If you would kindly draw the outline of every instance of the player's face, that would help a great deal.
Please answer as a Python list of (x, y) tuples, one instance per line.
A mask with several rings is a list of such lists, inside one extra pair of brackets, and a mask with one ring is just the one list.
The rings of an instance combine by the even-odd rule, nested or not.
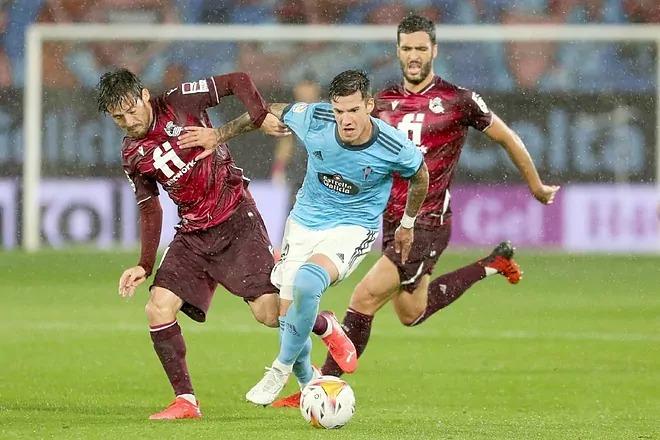
[(108, 111), (117, 125), (126, 133), (128, 137), (138, 139), (144, 137), (148, 131), (152, 121), (152, 110), (149, 101), (150, 96), (147, 89), (142, 89), (142, 97), (128, 96), (122, 101), (121, 104), (113, 108), (108, 108)]
[(413, 84), (418, 84), (422, 82), (432, 74), (433, 66), (433, 61), (437, 54), (437, 45), (432, 44), (430, 37), (426, 32), (420, 31), (407, 34), (403, 33), (399, 33), (399, 42), (397, 48), (397, 55), (399, 59), (402, 72), (406, 80)]
[(360, 90), (351, 95), (341, 97), (337, 97), (332, 100), (332, 105), (334, 114), (338, 127), (338, 132), (341, 140), (345, 143), (351, 145), (359, 145), (368, 141), (371, 134), (371, 120), (370, 115), (374, 107), (374, 98), (368, 98), (364, 99)]

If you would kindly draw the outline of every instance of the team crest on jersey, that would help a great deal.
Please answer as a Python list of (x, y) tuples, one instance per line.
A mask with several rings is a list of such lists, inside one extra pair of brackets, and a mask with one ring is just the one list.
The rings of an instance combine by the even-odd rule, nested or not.
[(320, 182), (326, 187), (332, 190), (343, 194), (350, 195), (355, 195), (359, 193), (359, 189), (357, 185), (349, 181), (344, 179), (341, 175), (337, 174), (318, 173), (318, 178)]
[(166, 125), (164, 129), (164, 130), (168, 136), (172, 137), (179, 136), (183, 130), (183, 127), (176, 125), (173, 121), (169, 121)]
[(437, 114), (442, 113), (445, 111), (442, 101), (440, 97), (435, 97), (429, 101), (429, 107), (430, 111)]
[(373, 171), (371, 167), (367, 166), (367, 167), (363, 169), (363, 176), (365, 181), (368, 180), (369, 177), (372, 172)]

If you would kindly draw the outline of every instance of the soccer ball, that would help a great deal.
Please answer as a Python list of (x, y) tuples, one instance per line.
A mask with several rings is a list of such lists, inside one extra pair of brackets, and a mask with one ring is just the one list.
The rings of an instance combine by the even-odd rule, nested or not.
[(355, 396), (353, 390), (346, 382), (339, 378), (332, 376), (321, 376), (306, 385), (301, 394), (300, 405), (300, 409), (303, 416), (311, 425), (317, 428), (333, 429), (342, 427), (351, 419), (355, 411)]

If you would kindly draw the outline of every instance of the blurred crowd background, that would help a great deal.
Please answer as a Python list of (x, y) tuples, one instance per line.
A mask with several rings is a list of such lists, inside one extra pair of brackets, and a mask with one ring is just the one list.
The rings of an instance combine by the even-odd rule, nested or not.
[[(450, 81), (479, 92), (490, 107), (521, 136), (545, 181), (563, 186), (553, 207), (541, 207), (528, 193), (505, 152), (473, 129), (464, 148), (452, 190), (452, 206), (456, 213), (452, 243), (462, 246), (488, 246), (508, 238), (523, 247), (559, 248), (568, 250), (657, 252), (660, 243), (657, 214), (657, 41), (440, 42), (434, 71)], [(94, 88), (101, 73), (124, 66), (136, 72), (154, 95), (184, 82), (233, 71), (248, 72), (268, 102), (323, 101), (330, 78), (347, 68), (362, 68), (371, 76), (375, 91), (401, 78), (395, 51), (396, 34), (384, 42), (251, 42), (185, 41), (186, 33), (195, 31), (184, 26), (181, 40), (171, 43), (121, 41), (122, 35), (109, 31), (106, 41), (43, 42), (40, 211), (44, 244), (57, 247), (77, 243), (109, 248), (118, 243), (130, 247), (137, 243), (137, 209), (121, 169), (120, 150), (122, 135), (110, 119), (97, 112)], [(20, 243), (22, 171), (24, 153), (25, 32), (32, 23), (126, 23), (136, 26), (155, 23), (264, 25), (291, 24), (395, 25), (407, 14), (415, 11), (440, 25), (527, 24), (551, 25), (660, 23), (660, 0), (147, 0), (0, 0), (0, 248), (11, 248)], [(305, 173), (306, 156), (293, 137), (275, 140), (256, 132), (231, 140), (230, 145), (235, 162), (252, 178), (251, 189), (264, 215), (270, 235), (276, 246), (289, 205)], [(215, 125), (223, 123), (245, 110), (238, 100), (229, 96), (209, 112)], [(166, 212), (161, 244), (168, 243), (178, 218), (175, 208), (162, 197)]]
[[(439, 24), (511, 24), (515, 23), (590, 24), (660, 23), (660, 1), (654, 0), (248, 0), (0, 0), (0, 87), (22, 87), (24, 82), (24, 36), (26, 27), (32, 23), (136, 23), (229, 24), (363, 24), (396, 25), (405, 14), (412, 11), (425, 15)], [(342, 48), (338, 57), (336, 45), (328, 43), (301, 44), (265, 43), (182, 43), (168, 44), (142, 43), (120, 44), (110, 42), (95, 44), (46, 44), (44, 64), (45, 85), (50, 88), (93, 87), (101, 73), (114, 65), (125, 65), (138, 72), (151, 87), (164, 86), (218, 72), (239, 70), (250, 71), (259, 87), (291, 87), (305, 77), (312, 75), (322, 82), (344, 67), (361, 67), (370, 72), (376, 84), (398, 79), (398, 65), (391, 61), (395, 46), (391, 42), (362, 44), (358, 42)], [(440, 43), (441, 56), (437, 60), (436, 70), (449, 78), (459, 79), (464, 86), (481, 90), (508, 91), (523, 89), (543, 91), (574, 90), (583, 92), (608, 90), (638, 92), (654, 88), (654, 46), (622, 43), (469, 43)]]

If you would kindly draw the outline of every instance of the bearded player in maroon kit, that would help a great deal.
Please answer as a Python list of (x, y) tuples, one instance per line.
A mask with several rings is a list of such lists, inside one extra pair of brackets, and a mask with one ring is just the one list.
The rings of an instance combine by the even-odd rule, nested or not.
[[(129, 298), (152, 272), (161, 233), (162, 212), (158, 197), (158, 182), (177, 206), (181, 221), (156, 273), (145, 310), (148, 318), (153, 346), (174, 390), (175, 400), (164, 410), (152, 415), (150, 419), (201, 418), (201, 412), (191, 384), (185, 357), (186, 347), (176, 316), (180, 310), (194, 320), (204, 323), (215, 288), (219, 284), (248, 303), (256, 320), (270, 327), (278, 327), (279, 300), (276, 289), (269, 281), (274, 262), (265, 226), (247, 187), (248, 181), (234, 163), (226, 144), (221, 142), (227, 133), (259, 127), (267, 134), (278, 136), (288, 134), (287, 128), (267, 110), (266, 104), (249, 77), (243, 73), (230, 73), (183, 84), (154, 99), (137, 77), (125, 68), (102, 75), (98, 87), (98, 110), (111, 115), (115, 123), (126, 132), (122, 148), (123, 168), (134, 190), (140, 212), (141, 256), (137, 265), (124, 271), (119, 282), (119, 295)], [(245, 116), (217, 129), (208, 130), (211, 125), (206, 109), (219, 104), (220, 98), (232, 94), (237, 96), (248, 110)], [(355, 350), (335, 320), (331, 328), (330, 348)], [(213, 142), (218, 146), (211, 158), (200, 148), (182, 149)]]
[[(391, 299), (400, 321), (407, 326), (419, 325), (436, 312), (450, 304), (476, 282), (494, 274), (502, 274), (513, 285), (521, 280), (521, 271), (513, 259), (513, 248), (508, 241), (497, 246), (490, 255), (465, 267), (431, 280), (431, 274), (438, 259), (448, 244), (451, 230), (450, 185), (469, 127), (479, 130), (503, 147), (522, 175), (534, 197), (541, 203), (551, 204), (559, 187), (543, 185), (530, 156), (520, 138), (498, 117), (490, 111), (481, 97), (474, 92), (449, 83), (434, 74), (433, 62), (437, 55), (434, 23), (425, 18), (411, 14), (399, 24), (397, 32), (397, 52), (403, 75), (403, 83), (382, 90), (376, 97), (375, 116), (407, 133), (424, 154), (429, 173), (429, 192), (416, 219), (404, 214), (408, 182), (395, 177), (390, 199), (383, 218), (383, 255), (355, 288), (343, 323), (344, 329), (356, 347), (358, 357), (364, 352), (369, 338), (373, 318), (376, 312)], [(408, 259), (404, 262), (394, 247), (394, 233), (398, 225), (414, 229), (414, 240)], [(322, 369), (322, 374), (340, 376), (344, 371), (329, 355)], [(299, 406), (299, 393), (272, 403), (277, 407)]]

